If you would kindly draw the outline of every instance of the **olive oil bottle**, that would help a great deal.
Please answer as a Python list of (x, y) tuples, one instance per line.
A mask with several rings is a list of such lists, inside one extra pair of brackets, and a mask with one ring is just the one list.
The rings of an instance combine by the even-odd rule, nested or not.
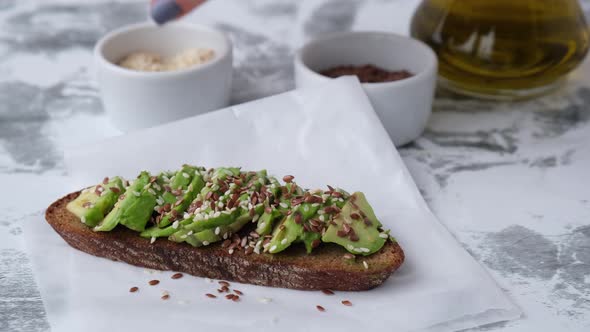
[(439, 60), (439, 75), (441, 85), (455, 91), (475, 96), (499, 99), (516, 99), (536, 96), (552, 90), (584, 59), (589, 47), (589, 29), (577, 0), (424, 0), (418, 8), (412, 20), (411, 29), (412, 36), (425, 42), (437, 53)]

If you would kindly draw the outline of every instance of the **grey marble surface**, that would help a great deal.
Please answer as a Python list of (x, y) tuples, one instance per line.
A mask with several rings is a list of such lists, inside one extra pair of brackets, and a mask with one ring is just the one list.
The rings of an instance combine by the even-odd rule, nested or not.
[[(521, 320), (495, 324), (478, 330), (510, 331), (590, 331), (590, 74), (590, 60), (572, 75), (566, 87), (546, 97), (520, 103), (494, 103), (440, 94), (435, 103), (435, 112), (424, 135), (399, 151), (432, 210), (471, 254), (484, 266), (526, 314)], [(25, 253), (20, 222), (24, 216), (37, 213), (57, 197), (69, 191), (62, 159), (63, 147), (82, 144), (117, 134), (103, 114), (91, 69), (93, 44), (106, 32), (123, 24), (145, 20), (146, 2), (69, 1), (65, 0), (37, 1), (5, 0), (0, 3), (0, 184), (0, 318), (0, 331), (47, 331), (50, 327)], [(408, 18), (417, 1), (396, 1), (310, 0), (304, 1), (251, 0), (213, 2), (187, 19), (217, 26), (229, 33), (235, 45), (235, 76), (233, 100), (239, 103), (293, 88), (291, 58), (294, 47), (321, 33), (353, 29), (381, 29), (406, 32)], [(586, 12), (590, 12), (590, 0), (582, 2)], [(390, 20), (392, 13), (401, 19)]]

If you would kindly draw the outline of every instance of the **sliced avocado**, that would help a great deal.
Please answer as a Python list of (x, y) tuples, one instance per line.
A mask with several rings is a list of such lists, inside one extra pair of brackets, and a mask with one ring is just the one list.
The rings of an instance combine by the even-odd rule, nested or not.
[[(322, 241), (336, 243), (340, 245), (353, 254), (361, 254), (366, 256), (376, 252), (383, 246), (386, 240), (380, 236), (379, 228), (381, 224), (376, 217), (372, 208), (367, 201), (363, 193), (359, 192), (354, 192), (343, 206), (339, 215), (334, 219), (322, 237)], [(344, 234), (348, 228), (352, 229), (348, 234)], [(355, 237), (351, 236), (352, 232), (357, 235)]]
[(203, 230), (198, 232), (194, 232), (185, 228), (171, 235), (168, 239), (174, 242), (186, 242), (196, 247), (206, 245), (223, 240), (225, 238), (229, 235), (237, 232), (253, 218), (247, 213), (245, 213), (240, 216), (232, 223), (228, 225), (223, 225)]
[(295, 223), (293, 215), (291, 215), (284, 218), (273, 231), (273, 235), (269, 244), (269, 252), (274, 254), (282, 251), (289, 247), (290, 245), (298, 239), (303, 232), (303, 228), (302, 225)]
[(113, 207), (117, 201), (119, 197), (125, 190), (122, 180), (118, 177), (114, 177), (105, 184), (101, 184), (87, 189), (80, 194), (75, 200), (71, 202), (65, 207), (71, 212), (80, 218), (82, 222), (88, 226), (93, 227), (97, 225)]
[[(176, 228), (172, 225), (169, 226), (164, 228), (161, 228), (157, 226), (153, 226), (149, 228), (146, 229), (140, 233), (140, 236), (146, 238), (150, 238), (154, 237), (156, 238), (163, 237), (167, 237), (173, 234), (178, 231), (178, 227), (177, 226)], [(179, 227), (183, 226), (188, 224), (193, 221), (190, 219), (186, 219), (179, 222)]]
[(304, 243), (306, 250), (308, 254), (312, 252), (315, 247), (317, 246), (316, 241), (320, 241), (321, 239), (321, 235), (320, 233), (312, 232), (305, 232), (305, 231), (300, 235), (300, 240)]
[(151, 215), (156, 204), (156, 196), (150, 192), (149, 188), (150, 174), (144, 171), (139, 176), (127, 189), (124, 195), (124, 199), (118, 201), (112, 210), (99, 225), (94, 228), (95, 231), (111, 231), (117, 224), (121, 224), (131, 229), (137, 231), (143, 231)]
[(257, 233), (262, 236), (270, 234), (272, 232), (274, 223), (276, 220), (283, 216), (277, 209), (271, 209), (270, 213), (264, 212), (260, 217), (257, 222), (256, 234)]
[(179, 183), (175, 183), (170, 186), (174, 189), (181, 189), (185, 190), (180, 204), (174, 206), (171, 211), (165, 214), (159, 223), (159, 227), (164, 228), (171, 224), (171, 218), (173, 212), (180, 217), (187, 210), (191, 203), (201, 191), (205, 185), (202, 175), (199, 173), (197, 168), (185, 165), (182, 170), (177, 173), (174, 180), (181, 178), (185, 180), (185, 181)]

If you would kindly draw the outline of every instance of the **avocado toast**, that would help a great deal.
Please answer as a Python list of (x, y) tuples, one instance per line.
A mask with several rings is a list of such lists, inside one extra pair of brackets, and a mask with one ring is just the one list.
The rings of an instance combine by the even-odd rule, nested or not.
[(330, 187), (326, 190), (305, 190), (297, 185), (292, 176), (285, 176), (282, 184), (264, 171), (246, 172), (238, 168), (222, 167), (213, 169), (184, 165), (180, 170), (152, 175), (144, 171), (131, 183), (117, 177), (107, 178), (100, 184), (66, 196), (53, 203), (46, 211), (46, 218), (50, 225), (73, 247), (93, 255), (153, 269), (179, 271), (198, 276), (269, 286), (300, 289), (366, 290), (380, 285), (402, 264), (404, 257), (402, 249), (382, 226), (363, 194), (359, 192), (350, 194), (343, 190)]

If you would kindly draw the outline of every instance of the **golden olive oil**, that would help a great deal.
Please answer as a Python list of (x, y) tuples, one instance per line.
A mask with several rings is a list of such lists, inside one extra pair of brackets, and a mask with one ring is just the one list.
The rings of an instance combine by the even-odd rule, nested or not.
[(412, 36), (427, 43), (438, 54), (440, 80), (443, 85), (453, 90), (477, 96), (509, 99), (524, 98), (544, 93), (557, 86), (559, 82), (583, 60), (589, 48), (589, 31), (583, 14), (576, 0), (424, 0), (418, 8), (412, 20), (411, 29)]

